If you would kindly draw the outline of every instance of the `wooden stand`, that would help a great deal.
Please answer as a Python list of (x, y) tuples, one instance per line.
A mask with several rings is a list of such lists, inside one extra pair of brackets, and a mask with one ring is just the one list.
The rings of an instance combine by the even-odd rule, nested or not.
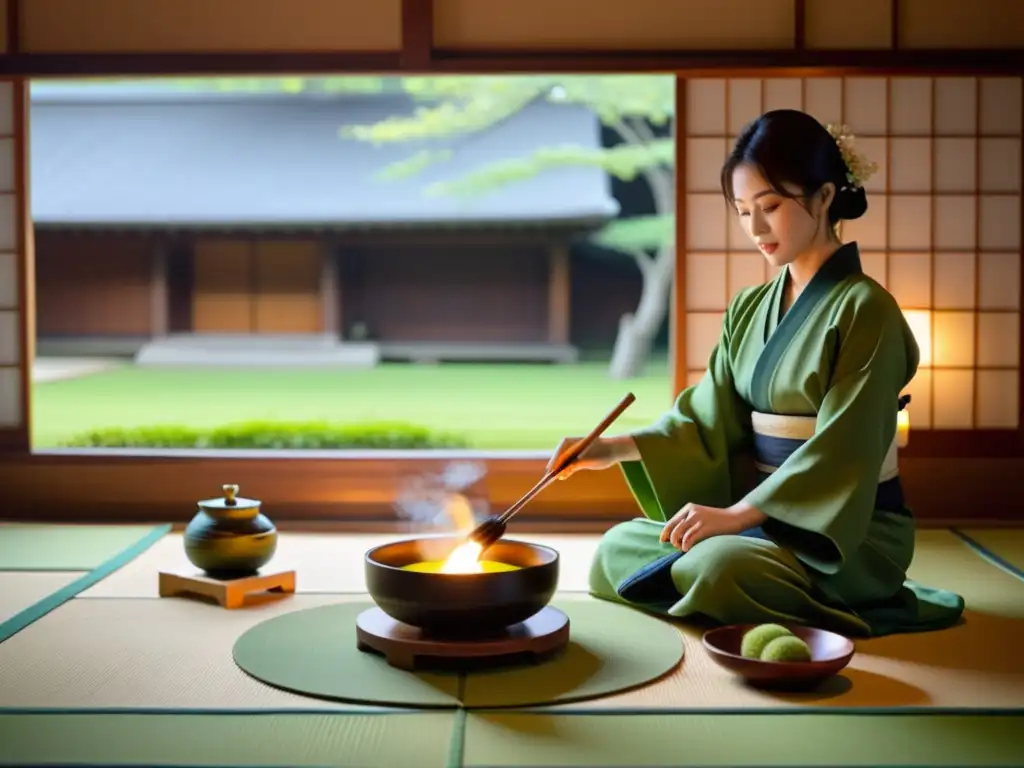
[(356, 622), (357, 646), (360, 651), (375, 651), (383, 655), (390, 666), (405, 670), (413, 670), (418, 666), (417, 661), (431, 658), (449, 660), (488, 660), (527, 654), (540, 657), (561, 649), (569, 643), (570, 620), (561, 610), (548, 606), (526, 621), (509, 627), (503, 635), (485, 639), (438, 639), (427, 636), (421, 629), (397, 622), (378, 608), (367, 609), (358, 616)]
[(164, 597), (186, 595), (203, 596), (213, 599), (226, 609), (234, 609), (242, 607), (248, 595), (266, 592), (294, 593), (296, 586), (296, 571), (291, 570), (268, 574), (256, 574), (251, 576), (225, 580), (216, 579), (201, 573), (159, 572), (159, 596)]

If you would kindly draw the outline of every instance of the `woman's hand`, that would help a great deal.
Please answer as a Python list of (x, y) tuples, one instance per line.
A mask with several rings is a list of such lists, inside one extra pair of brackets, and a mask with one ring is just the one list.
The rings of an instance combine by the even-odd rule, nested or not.
[(661, 542), (668, 542), (681, 551), (687, 552), (698, 542), (717, 535), (737, 534), (761, 524), (768, 518), (762, 513), (748, 504), (740, 503), (728, 508), (720, 508), (689, 503), (667, 521), (660, 536)]
[[(632, 439), (627, 437), (598, 438), (581, 454), (559, 473), (558, 479), (563, 480), (580, 470), (601, 470), (611, 468), (621, 461), (631, 459), (636, 452)], [(582, 438), (563, 438), (546, 466), (546, 472), (550, 472), (560, 465), (571, 450)]]

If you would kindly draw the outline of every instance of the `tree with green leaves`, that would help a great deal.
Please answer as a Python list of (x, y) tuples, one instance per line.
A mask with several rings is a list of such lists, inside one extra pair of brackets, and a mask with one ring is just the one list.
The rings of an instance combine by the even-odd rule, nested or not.
[[(594, 235), (595, 243), (631, 256), (642, 274), (642, 294), (635, 312), (622, 317), (609, 371), (614, 378), (629, 378), (638, 374), (648, 360), (654, 340), (667, 314), (674, 263), (675, 202), (673, 137), (657, 136), (652, 126), (671, 126), (674, 113), (674, 79), (670, 76), (621, 75), (607, 76), (439, 76), (401, 78), (402, 89), (421, 103), (412, 114), (390, 117), (372, 125), (342, 126), (342, 135), (377, 144), (422, 141), (484, 130), (510, 117), (537, 100), (586, 106), (622, 140), (610, 148), (543, 147), (528, 155), (477, 168), (460, 178), (427, 186), (426, 194), (479, 196), (499, 186), (524, 180), (553, 167), (576, 165), (595, 166), (622, 180), (644, 179), (651, 190), (655, 213), (612, 222)], [(451, 157), (452, 149), (419, 151), (383, 170), (388, 177), (409, 177)]]
[[(642, 276), (642, 293), (636, 310), (622, 317), (608, 373), (615, 378), (630, 378), (641, 372), (667, 314), (675, 260), (674, 109), (674, 77), (658, 75), (501, 75), (491, 76), (226, 78), (178, 81), (186, 87), (227, 91), (313, 93), (323, 94), (405, 92), (419, 103), (411, 115), (394, 116), (370, 125), (340, 126), (341, 135), (375, 144), (401, 144), (449, 137), (488, 129), (540, 99), (559, 104), (585, 106), (620, 137), (621, 142), (608, 148), (543, 147), (526, 156), (479, 167), (459, 179), (428, 185), (425, 194), (479, 196), (500, 186), (530, 178), (547, 169), (570, 165), (598, 167), (624, 181), (644, 179), (655, 203), (653, 214), (615, 220), (593, 235), (594, 243), (632, 257)], [(455, 150), (420, 150), (382, 170), (384, 178), (407, 178), (450, 158)], [(669, 129), (656, 132), (652, 126)]]

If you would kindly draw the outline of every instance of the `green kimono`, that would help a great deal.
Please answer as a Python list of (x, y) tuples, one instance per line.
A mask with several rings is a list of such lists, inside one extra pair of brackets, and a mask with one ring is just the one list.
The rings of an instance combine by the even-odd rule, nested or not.
[[(655, 426), (633, 433), (641, 459), (621, 465), (626, 479), (645, 517), (615, 526), (604, 535), (589, 575), (593, 594), (680, 618), (698, 616), (727, 624), (777, 621), (808, 624), (860, 636), (938, 629), (957, 623), (965, 604), (960, 596), (914, 583), (906, 578), (914, 550), (914, 520), (902, 496), (894, 443), (900, 392), (916, 373), (920, 351), (893, 296), (862, 272), (857, 244), (842, 246), (823, 266), (787, 312), (781, 310), (787, 270), (769, 283), (743, 290), (732, 301), (703, 380), (680, 394), (671, 410)], [(763, 526), (740, 534), (707, 538), (684, 553), (658, 539), (664, 522), (688, 502), (726, 508), (742, 498), (768, 517)]]

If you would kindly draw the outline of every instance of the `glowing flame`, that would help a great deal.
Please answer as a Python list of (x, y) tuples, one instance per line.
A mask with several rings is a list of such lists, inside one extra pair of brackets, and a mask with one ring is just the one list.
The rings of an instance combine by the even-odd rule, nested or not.
[(483, 567), (479, 560), (482, 550), (481, 545), (470, 540), (456, 548), (445, 561), (439, 572), (444, 573), (483, 573)]
[[(479, 560), (483, 548), (475, 542), (468, 541), (455, 549), (445, 561), (441, 569), (440, 573), (483, 573), (483, 568)], [(475, 522), (472, 507), (467, 498), (460, 494), (451, 494), (446, 501), (446, 513), (461, 536), (468, 536), (475, 526)]]

